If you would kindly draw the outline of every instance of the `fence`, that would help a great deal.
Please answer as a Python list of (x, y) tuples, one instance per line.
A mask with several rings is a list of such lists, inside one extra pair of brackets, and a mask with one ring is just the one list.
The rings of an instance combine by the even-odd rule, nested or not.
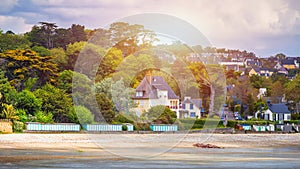
[(151, 124), (150, 127), (151, 130), (154, 131), (165, 131), (163, 132), (168, 131), (178, 131), (178, 126), (176, 125), (165, 125), (155, 124)]
[(84, 130), (89, 131), (122, 131), (122, 125), (117, 125), (119, 124), (114, 125), (104, 124), (86, 124), (82, 125)]
[(26, 130), (31, 131), (77, 131), (75, 132), (80, 131), (80, 126), (79, 124), (67, 123), (63, 123), (49, 124), (33, 123), (26, 123)]

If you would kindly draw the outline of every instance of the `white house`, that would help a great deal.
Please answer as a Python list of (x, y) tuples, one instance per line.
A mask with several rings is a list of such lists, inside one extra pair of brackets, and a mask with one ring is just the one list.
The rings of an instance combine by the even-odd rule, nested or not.
[(179, 113), (179, 118), (200, 118), (201, 116), (201, 110), (203, 106), (202, 105), (202, 99), (191, 99), (191, 97), (185, 97), (180, 110)]
[(134, 102), (138, 105), (137, 110), (140, 114), (144, 112), (149, 110), (151, 107), (159, 105), (164, 105), (172, 110), (176, 112), (177, 117), (179, 117), (179, 98), (174, 92), (168, 84), (164, 81), (163, 77), (159, 76), (151, 76), (151, 73), (147, 73), (147, 74), (136, 89), (136, 94), (133, 98)]
[[(268, 104), (268, 109), (262, 112), (260, 116), (263, 120), (267, 120), (274, 121), (272, 120), (279, 121), (287, 121), (291, 120), (291, 113), (288, 109), (288, 108), (284, 103), (272, 104), (269, 101)], [(255, 114), (256, 119), (259, 112), (260, 114), (260, 111), (257, 111)]]

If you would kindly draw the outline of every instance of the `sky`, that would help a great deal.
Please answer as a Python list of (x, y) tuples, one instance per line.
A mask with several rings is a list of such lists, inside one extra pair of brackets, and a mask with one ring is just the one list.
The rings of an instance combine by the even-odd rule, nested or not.
[[(209, 40), (212, 45), (220, 48), (239, 49), (254, 52), (257, 56), (262, 57), (274, 56), (278, 53), (283, 53), (289, 56), (300, 56), (300, 1), (296, 0), (125, 0), (123, 1), (117, 0), (21, 0), (1, 0), (0, 5), (0, 29), (4, 31), (10, 30), (16, 33), (24, 33), (30, 31), (32, 26), (37, 24), (41, 21), (54, 22), (60, 27), (68, 28), (73, 24), (80, 24), (89, 29), (104, 27), (113, 22), (125, 17), (147, 13), (153, 13), (166, 14), (183, 20), (195, 27)], [(175, 27), (173, 31), (177, 31)]]

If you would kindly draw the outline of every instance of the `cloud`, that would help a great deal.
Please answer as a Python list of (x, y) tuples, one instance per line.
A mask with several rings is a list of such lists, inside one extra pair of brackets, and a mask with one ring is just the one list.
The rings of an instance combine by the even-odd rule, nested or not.
[(0, 25), (1, 25), (0, 29), (4, 30), (5, 31), (11, 30), (12, 31), (15, 33), (22, 33), (30, 31), (33, 25), (27, 24), (25, 22), (24, 18), (9, 16), (4, 16), (0, 15)]
[[(0, 11), (6, 11), (4, 15), (17, 18), (17, 22), (22, 26), (17, 28), (13, 22), (9, 29), (17, 29), (21, 32), (28, 31), (26, 25), (35, 24), (40, 21), (45, 21), (54, 22), (63, 27), (68, 27), (73, 23), (85, 25), (88, 28), (96, 28), (105, 25), (123, 17), (146, 12), (160, 13), (172, 15), (182, 19), (190, 23), (199, 29), (214, 45), (219, 47), (236, 48), (256, 51), (269, 50), (277, 46), (274, 41), (268, 41), (271, 39), (279, 41), (282, 40), (286, 43), (295, 43), (295, 37), (300, 34), (300, 1), (296, 0), (247, 0), (243, 1), (229, 0), (166, 0), (149, 0), (145, 1), (137, 0), (128, 0), (126, 1), (112, 0), (107, 1), (103, 0), (84, 0), (86, 1), (76, 0), (69, 1), (63, 0), (33, 0), (29, 1), (3, 0)], [(7, 28), (10, 25), (6, 24)]]
[(1, 0), (0, 11), (0, 13), (7, 12), (11, 10), (14, 6), (18, 4), (18, 1), (16, 0)]

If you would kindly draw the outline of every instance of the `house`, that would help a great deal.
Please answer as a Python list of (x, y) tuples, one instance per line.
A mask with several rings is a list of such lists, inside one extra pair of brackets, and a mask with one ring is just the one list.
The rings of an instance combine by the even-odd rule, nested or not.
[(202, 103), (202, 99), (191, 99), (191, 97), (185, 97), (184, 100), (181, 105), (182, 105), (180, 110), (179, 113), (179, 118), (200, 118), (201, 116), (201, 111), (203, 108)]
[(238, 62), (234, 62), (230, 61), (232, 62), (219, 62), (220, 65), (225, 66), (226, 70), (230, 70), (239, 71), (240, 67), (244, 66), (244, 64), (245, 63), (241, 62), (236, 61)]
[[(268, 101), (268, 109), (262, 112), (260, 116), (262, 120), (279, 121), (287, 121), (291, 120), (291, 113), (288, 109), (288, 108), (284, 103), (272, 104)], [(261, 112), (259, 111), (258, 110), (255, 114), (256, 118), (257, 116), (257, 114)]]
[(142, 113), (150, 109), (151, 107), (159, 105), (164, 105), (177, 113), (177, 117), (179, 117), (179, 98), (161, 76), (152, 76), (150, 72), (148, 72), (139, 85), (136, 89), (136, 94), (133, 98), (134, 102), (138, 105), (137, 108), (138, 113)]
[(277, 70), (281, 69), (283, 67), (281, 63), (279, 62), (277, 62), (274, 66), (273, 68)]
[(282, 66), (287, 69), (290, 70), (291, 69), (295, 69), (299, 68), (299, 64), (296, 59), (291, 58), (287, 58), (287, 59), (281, 61)]
[(279, 74), (284, 75), (288, 75), (288, 70), (286, 68), (282, 67), (278, 69), (277, 72)]
[(249, 76), (255, 75), (269, 77), (273, 74), (273, 71), (269, 69), (265, 68), (252, 68), (249, 72)]
[(259, 92), (257, 96), (258, 99), (260, 99), (266, 95), (267, 93), (267, 89), (265, 88), (259, 88)]
[(246, 68), (255, 67), (262, 67), (262, 62), (261, 62), (258, 60), (250, 59), (246, 59), (245, 64)]

